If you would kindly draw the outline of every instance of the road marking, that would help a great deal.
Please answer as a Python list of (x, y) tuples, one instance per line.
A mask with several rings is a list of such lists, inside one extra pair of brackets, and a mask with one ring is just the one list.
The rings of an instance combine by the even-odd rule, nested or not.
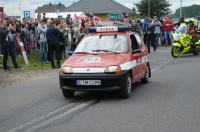
[[(74, 105), (77, 103), (71, 103), (63, 107), (57, 109), (43, 116), (41, 116), (38, 118), (32, 120), (20, 126), (17, 126), (17, 127), (7, 131), (8, 132), (19, 132), (26, 131), (31, 132), (36, 130), (37, 129), (47, 125), (55, 121), (56, 120), (61, 119), (63, 117), (73, 113), (94, 103), (97, 101), (91, 101), (89, 102), (83, 103), (76, 106), (76, 107), (72, 107), (73, 106)], [(62, 112), (62, 111), (68, 108), (70, 107), (73, 108), (66, 110), (68, 111)], [(55, 116), (53, 115), (57, 114), (59, 115)], [(59, 114), (57, 113), (61, 112), (61, 114)]]
[(173, 60), (173, 58), (169, 58), (169, 59), (155, 67), (150, 71), (154, 72), (160, 68), (168, 63)]
[(56, 120), (58, 120), (62, 119), (62, 118), (67, 116), (78, 111), (91, 105), (95, 103), (97, 101), (91, 101), (89, 102), (83, 103), (77, 106), (72, 108), (67, 111), (56, 116), (37, 125), (32, 127), (29, 129), (28, 128), (28, 132), (34, 132), (40, 128), (42, 128), (54, 122), (56, 122)]

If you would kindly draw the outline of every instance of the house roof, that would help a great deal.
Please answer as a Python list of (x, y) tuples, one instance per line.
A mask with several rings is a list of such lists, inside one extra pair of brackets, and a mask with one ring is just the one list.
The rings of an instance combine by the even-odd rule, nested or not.
[(49, 12), (47, 13), (53, 12), (57, 12), (58, 9), (60, 13), (61, 12), (62, 12), (66, 10), (66, 8), (64, 4), (50, 4), (46, 5), (41, 6), (43, 7), (38, 7), (35, 12), (37, 13), (41, 13), (46, 12), (44, 13)]
[(77, 2), (68, 7), (67, 7), (65, 11), (70, 12), (84, 12), (85, 14), (89, 14), (91, 12), (95, 14), (99, 14), (112, 13), (129, 13), (133, 12), (132, 10), (120, 4), (113, 0), (81, 0)]

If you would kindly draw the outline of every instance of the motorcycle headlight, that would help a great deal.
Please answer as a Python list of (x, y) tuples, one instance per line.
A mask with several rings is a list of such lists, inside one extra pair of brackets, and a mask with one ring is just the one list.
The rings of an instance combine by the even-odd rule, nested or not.
[(110, 66), (106, 68), (105, 73), (112, 73), (119, 74), (121, 71), (121, 67), (119, 66)]
[(67, 67), (63, 66), (62, 68), (61, 66), (60, 72), (64, 74), (69, 74), (73, 73), (73, 71), (71, 67)]

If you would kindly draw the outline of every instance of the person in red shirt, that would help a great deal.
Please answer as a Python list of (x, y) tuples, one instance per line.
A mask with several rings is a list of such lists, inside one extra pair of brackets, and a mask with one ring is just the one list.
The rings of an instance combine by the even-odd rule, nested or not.
[(164, 34), (166, 45), (167, 46), (172, 44), (172, 37), (171, 32), (173, 29), (173, 22), (170, 18), (169, 16), (166, 16), (164, 21), (163, 21), (162, 25), (164, 32)]

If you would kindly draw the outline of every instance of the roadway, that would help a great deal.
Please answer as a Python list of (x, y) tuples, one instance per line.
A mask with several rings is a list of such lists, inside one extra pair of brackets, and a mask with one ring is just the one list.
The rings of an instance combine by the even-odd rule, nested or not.
[(134, 89), (131, 98), (127, 99), (122, 99), (113, 93), (84, 93), (80, 92), (75, 95), (75, 98), (65, 100), (59, 88), (58, 77), (58, 71), (54, 71), (42, 74), (40, 78), (23, 81), (8, 85), (4, 88), (0, 88), (0, 132), (24, 132), (28, 131), (37, 132), (108, 132), (146, 132), (196, 132), (200, 131), (200, 90), (199, 83), (200, 65), (199, 56), (186, 56), (175, 59), (171, 58), (170, 53), (170, 48), (160, 47), (157, 51), (150, 54), (150, 60), (153, 73), (149, 83), (147, 84), (140, 84), (134, 85)]

